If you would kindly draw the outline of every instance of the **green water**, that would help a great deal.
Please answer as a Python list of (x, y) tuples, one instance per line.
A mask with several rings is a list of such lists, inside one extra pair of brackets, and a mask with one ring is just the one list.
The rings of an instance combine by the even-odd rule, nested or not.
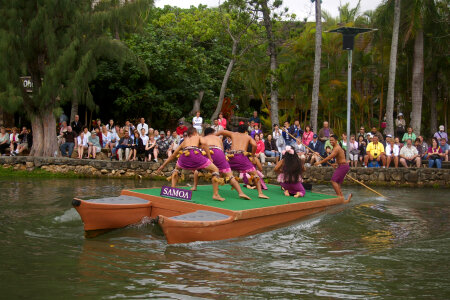
[[(287, 227), (253, 236), (226, 241), (206, 242), (169, 246), (163, 239), (152, 234), (152, 225), (144, 224), (110, 232), (92, 239), (85, 239), (82, 224), (75, 210), (71, 208), (71, 199), (75, 196), (87, 197), (116, 196), (122, 189), (149, 187), (151, 182), (125, 181), (100, 179), (1, 180), (0, 187), (0, 299), (57, 299), (80, 298), (94, 299), (167, 298), (181, 299), (200, 298), (227, 298), (358, 299), (448, 299), (450, 294), (449, 258), (450, 254), (450, 191), (433, 189), (378, 189), (390, 197), (385, 201), (358, 187), (345, 187), (345, 193), (352, 191), (354, 195), (351, 203), (327, 211)], [(315, 186), (316, 191), (332, 193), (330, 186)]]

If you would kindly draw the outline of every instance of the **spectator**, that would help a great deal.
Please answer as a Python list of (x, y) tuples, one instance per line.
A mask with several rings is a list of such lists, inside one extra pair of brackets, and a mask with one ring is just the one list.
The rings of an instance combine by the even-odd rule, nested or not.
[(398, 145), (398, 146), (400, 150), (403, 146), (403, 143), (400, 142), (400, 138), (399, 137), (395, 137), (394, 141), (395, 139), (395, 144)]
[(167, 135), (169, 140), (170, 145), (171, 145), (169, 149), (172, 153), (179, 147), (180, 143), (180, 137), (175, 133), (177, 132), (173, 131), (171, 136)]
[(260, 140), (264, 142), (262, 143), (265, 143), (264, 135), (262, 131), (259, 135), (260, 136)]
[(177, 126), (176, 131), (177, 135), (181, 137), (186, 132), (188, 128), (184, 124), (182, 121), (180, 121), (178, 127)]
[(439, 131), (437, 131), (434, 135), (438, 140), (440, 143), (440, 139), (445, 139), (445, 140), (448, 144), (448, 136), (446, 132), (444, 131), (445, 129), (444, 125), (440, 125), (439, 127)]
[(449, 161), (449, 152), (450, 147), (445, 140), (445, 139), (441, 138), (439, 142), (439, 145), (442, 151), (443, 155), (443, 161)]
[[(118, 152), (117, 150), (118, 154), (119, 161), (122, 161), (123, 159), (123, 153), (125, 154), (125, 158), (126, 160), (129, 156), (132, 143), (133, 145), (133, 141), (130, 137), (128, 131), (124, 131), (124, 135), (119, 141), (119, 145), (117, 146)], [(144, 130), (146, 129), (142, 126), (141, 129), (144, 128)], [(142, 123), (142, 119), (143, 119), (142, 117), (141, 121)]]
[(417, 148), (412, 145), (412, 139), (407, 139), (406, 142), (406, 146), (402, 147), (400, 151), (400, 163), (406, 168), (407, 168), (411, 165), (415, 164), (418, 169), (420, 167), (421, 161)]
[(362, 125), (359, 130), (358, 136), (362, 135), (365, 140), (367, 139), (367, 132), (366, 134), (365, 129)]
[(229, 152), (231, 149), (232, 142), (231, 137), (227, 137), (223, 142), (224, 150), (225, 152)]
[(215, 131), (216, 132), (223, 130), (224, 130), (224, 127), (223, 126), (219, 124), (219, 119), (215, 119), (214, 121), (214, 125), (212, 127)]
[(224, 117), (222, 112), (219, 113), (218, 121), (218, 125), (222, 126), (222, 128), (226, 129), (227, 127), (227, 121)]
[(107, 130), (111, 133), (115, 133), (116, 130), (115, 127), (113, 119), (110, 119), (109, 122), (110, 123), (106, 125)]
[(428, 164), (429, 168), (433, 168), (434, 165), (436, 165), (436, 168), (440, 169), (442, 164), (442, 158), (444, 155), (442, 152), (442, 150), (439, 145), (438, 139), (435, 137), (432, 138), (432, 144), (430, 148), (429, 146), (428, 153)]
[(329, 123), (326, 121), (324, 121), (323, 124), (323, 128), (321, 128), (318, 134), (319, 140), (323, 143), (324, 143), (329, 140), (330, 136), (334, 134), (333, 130), (330, 128), (329, 127)]
[(309, 145), (309, 144), (313, 139), (314, 133), (315, 132), (311, 131), (311, 127), (308, 125), (306, 125), (305, 130), (302, 135), (302, 143), (305, 145)]
[(407, 129), (407, 132), (403, 135), (402, 142), (405, 144), (408, 139), (412, 139), (410, 140), (415, 141), (416, 137), (417, 136), (413, 133), (413, 129), (410, 125)]
[(386, 164), (386, 160), (384, 146), (378, 140), (378, 136), (373, 136), (372, 138), (372, 142), (369, 143), (366, 149), (366, 155), (364, 159), (365, 161), (365, 167), (369, 166), (369, 162), (377, 162), (378, 164), (382, 163), (383, 167), (384, 168)]
[(384, 141), (383, 135), (378, 131), (376, 127), (372, 127), (372, 128), (371, 132), (370, 132), (372, 136), (377, 136), (378, 138), (378, 140), (380, 143)]
[(303, 131), (300, 126), (300, 122), (297, 120), (296, 120), (290, 131), (291, 131), (291, 134), (297, 138), (302, 138)]
[(74, 119), (75, 120), (71, 122), (71, 126), (74, 133), (75, 132), (76, 135), (79, 135), (82, 130), (82, 125), (80, 121), (79, 120), (79, 115), (75, 115)]
[(12, 127), (12, 134), (11, 132), (9, 139), (10, 137), (10, 155), (14, 156), (15, 154), (15, 150), (16, 150), (19, 143), (19, 134), (17, 133), (18, 129), (14, 127), (13, 129)]
[(58, 146), (60, 146), (64, 143), (64, 139), (63, 137), (65, 132), (67, 132), (67, 128), (68, 126), (66, 121), (63, 121), (60, 128), (59, 135), (57, 136)]
[(120, 139), (119, 135), (120, 131), (120, 128), (117, 124), (115, 127), (114, 125), (114, 130), (111, 134), (110, 140), (111, 154), (111, 160), (114, 158), (116, 158), (117, 148), (118, 143)]
[[(129, 131), (130, 135), (130, 137), (132, 137), (133, 139), (135, 129), (137, 129), (131, 122), (127, 120), (125, 123), (125, 128)], [(138, 132), (140, 132), (139, 129)]]
[(158, 141), (160, 138), (160, 134), (158, 130), (154, 130), (154, 133), (153, 134), (156, 141)]
[(355, 139), (355, 135), (351, 135), (350, 139), (349, 152), (349, 157), (351, 165), (351, 167), (357, 167), (360, 150), (358, 148), (358, 143)]
[[(424, 140), (423, 136), (419, 136), (418, 138), (420, 139), (420, 145), (423, 149), (423, 152), (427, 152), (427, 151), (429, 147), (428, 145)], [(427, 153), (422, 157), (425, 159), (426, 159), (428, 155)]]
[(288, 131), (291, 129), (289, 124), (290, 123), (286, 121), (284, 124), (284, 127), (282, 133), (283, 138), (285, 142), (286, 146), (288, 145), (293, 147), (295, 144), (296, 143), (295, 140), (290, 134), (292, 134), (292, 133)]
[(203, 119), (200, 115), (200, 111), (198, 111), (197, 110), (196, 115), (192, 120), (192, 124), (193, 126), (197, 131), (200, 136), (202, 133)]
[(96, 136), (99, 138), (100, 152), (101, 150), (103, 143), (102, 137), (101, 130), (102, 127), (98, 128), (100, 127), (96, 127), (94, 130), (96, 134)]
[(91, 133), (89, 131), (87, 126), (84, 126), (83, 129), (84, 136), (85, 136), (87, 140), (91, 135)]
[(255, 141), (257, 145), (256, 151), (255, 154), (260, 160), (263, 165), (265, 162), (265, 153), (264, 155), (265, 150), (265, 146), (263, 141), (261, 141), (259, 134), (256, 134), (254, 137)]
[(364, 158), (366, 155), (366, 148), (368, 143), (366, 139), (365, 139), (363, 135), (359, 135), (358, 140), (358, 147), (359, 153), (358, 158), (362, 166), (366, 165), (365, 164), (364, 162)]
[(3, 127), (1, 127), (0, 130), (0, 154), (3, 156), (7, 155), (6, 154), (6, 150), (9, 146), (10, 145), (10, 141), (9, 134), (6, 133), (6, 129)]
[[(145, 150), (145, 146), (147, 145), (147, 141), (149, 140), (149, 136), (145, 135), (145, 129), (143, 128), (141, 128), (140, 137), (142, 140), (142, 142), (144, 150)], [(136, 130), (137, 132), (137, 129)]]
[(313, 135), (313, 139), (308, 146), (312, 152), (311, 155), (311, 159), (310, 164), (313, 165), (314, 165), (315, 162), (321, 161), (325, 151), (324, 152), (324, 147), (323, 143), (319, 140), (318, 141), (318, 136), (319, 135), (315, 134)]
[(414, 145), (418, 151), (419, 155), (421, 159), (426, 159), (427, 157), (428, 149), (428, 145), (425, 143), (421, 142), (421, 140), (419, 136), (414, 142)]
[(185, 140), (183, 139), (187, 138), (188, 134), (187, 136), (187, 132), (184, 132), (182, 138), (180, 140), (180, 144)]
[[(324, 158), (325, 158), (331, 155), (332, 152), (331, 143), (329, 147), (328, 145), (325, 150), (325, 153)], [(333, 158), (328, 161), (331, 165), (336, 163), (336, 159), (334, 158)], [(322, 166), (327, 166), (327, 163), (323, 163)]]
[(88, 138), (85, 134), (83, 130), (77, 138), (77, 145), (78, 159), (82, 159), (85, 150), (88, 150)]
[(293, 147), (295, 151), (298, 155), (300, 159), (301, 159), (303, 164), (305, 163), (306, 159), (307, 150), (305, 146), (304, 144), (303, 146), (301, 139), (299, 138), (296, 139), (296, 143)]
[(346, 133), (342, 133), (342, 138), (340, 142), (339, 143), (339, 144), (344, 151), (347, 151), (347, 135)]
[[(171, 146), (170, 142), (166, 137), (164, 132), (163, 131), (160, 133), (160, 137), (157, 141), (157, 153), (161, 156), (165, 157), (167, 154), (167, 157), (169, 157), (173, 154), (172, 153), (170, 146)], [(157, 162), (157, 157), (155, 157), (155, 161)]]
[(154, 135), (155, 134), (155, 130), (153, 128), (149, 128), (148, 133), (147, 135), (150, 136), (150, 135)]
[(398, 145), (396, 144), (394, 139), (391, 135), (387, 135), (386, 138), (387, 139), (386, 152), (387, 159), (386, 168), (389, 168), (390, 166), (391, 161), (393, 161), (395, 166), (393, 167), (398, 168), (399, 157), (400, 149)]
[(100, 152), (101, 150), (100, 140), (95, 129), (91, 132), (91, 136), (88, 139), (88, 157), (94, 159), (96, 158), (96, 154)]
[(143, 127), (145, 131), (145, 135), (147, 135), (149, 130), (149, 128), (147, 124), (146, 125), (145, 120), (142, 116), (141, 120), (140, 118), (140, 122), (137, 126), (138, 133), (139, 132), (141, 132), (141, 130)]
[[(60, 150), (63, 157), (67, 155), (67, 157), (71, 158), (74, 149), (76, 138), (76, 133), (73, 131), (71, 126), (68, 126), (68, 130), (64, 133), (64, 138), (65, 142), (60, 146)], [(68, 156), (66, 153), (67, 149), (68, 151)]]
[(273, 136), (269, 134), (267, 137), (267, 138), (264, 143), (265, 148), (264, 153), (266, 157), (275, 157), (276, 159), (276, 161), (277, 163), (280, 157), (280, 151), (279, 153), (275, 140), (271, 137)]
[[(101, 140), (101, 144), (102, 148), (104, 148), (108, 149), (108, 157), (110, 157), (113, 149), (115, 145), (115, 141), (114, 143), (112, 142), (113, 134), (107, 130), (107, 128), (104, 124), (102, 127)], [(111, 153), (109, 152), (110, 150), (111, 152)]]
[(253, 129), (254, 129), (255, 123), (256, 122), (252, 121), (249, 123), (249, 125), (247, 129), (248, 133), (250, 134)]
[(31, 142), (32, 136), (28, 131), (26, 127), (24, 126), (22, 129), (21, 133), (19, 135), (19, 141), (20, 141), (14, 154), (19, 154), (28, 149), (31, 148)]
[(253, 139), (254, 139), (256, 135), (259, 135), (262, 131), (260, 130), (258, 125), (260, 124), (256, 123), (254, 125), (254, 129), (252, 130), (250, 134)]
[(153, 155), (155, 161), (157, 162), (158, 151), (157, 150), (157, 142), (154, 138), (154, 136), (152, 133), (149, 137), (149, 138), (145, 147), (146, 158), (144, 159), (147, 161), (151, 161), (151, 156)]
[(396, 132), (396, 136), (399, 137), (403, 137), (403, 136), (405, 133), (406, 123), (402, 113), (399, 113), (397, 119), (395, 120)]
[(253, 114), (252, 118), (251, 116), (249, 120), (250, 124), (252, 122), (260, 124), (261, 122), (260, 118), (258, 116), (258, 112), (256, 111), (254, 111)]
[[(137, 129), (136, 128), (133, 136), (135, 137), (131, 139), (133, 140), (133, 141), (130, 148), (130, 151), (128, 159), (130, 161), (135, 161), (136, 159), (137, 154), (144, 153), (145, 153), (145, 148), (143, 144), (143, 141)], [(146, 135), (143, 136), (147, 137)]]

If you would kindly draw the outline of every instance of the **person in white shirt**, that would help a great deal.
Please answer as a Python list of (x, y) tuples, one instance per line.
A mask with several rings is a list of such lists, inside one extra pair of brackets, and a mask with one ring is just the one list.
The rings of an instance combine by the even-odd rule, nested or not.
[(147, 146), (147, 140), (148, 142), (149, 138), (146, 134), (145, 136), (145, 130), (146, 129), (142, 128), (140, 134), (141, 139), (142, 139), (144, 147), (146, 144)]
[(83, 157), (83, 152), (88, 149), (88, 139), (83, 130), (77, 138), (77, 145), (78, 159), (82, 159)]
[(402, 147), (400, 151), (400, 163), (407, 169), (409, 165), (413, 165), (415, 164), (419, 169), (421, 161), (417, 148), (412, 145), (412, 139), (407, 138), (407, 145)]
[(203, 120), (201, 116), (200, 115), (200, 111), (197, 111), (196, 113), (196, 117), (193, 118), (192, 122), (193, 126), (197, 131), (200, 136), (202, 133), (202, 126)]
[(386, 137), (388, 143), (386, 146), (385, 150), (387, 158), (387, 161), (386, 168), (389, 168), (391, 162), (393, 159), (395, 168), (398, 168), (399, 156), (400, 150), (399, 145), (395, 144), (395, 140), (392, 136), (388, 134)]
[(348, 148), (349, 150), (349, 157), (351, 165), (351, 167), (357, 167), (358, 163), (359, 153), (360, 155), (359, 145), (357, 141), (355, 139), (355, 135), (351, 135), (350, 138), (350, 143)]
[(137, 126), (137, 129), (140, 134), (143, 127), (145, 131), (145, 135), (148, 135), (148, 126), (145, 122), (145, 120), (146, 119), (142, 118), (141, 117), (140, 122)]
[[(111, 141), (113, 134), (107, 130), (107, 126), (103, 125), (102, 128), (102, 134), (101, 132), (102, 138), (102, 143), (101, 147), (104, 148), (108, 149), (108, 157), (110, 157), (113, 149), (115, 145), (116, 144), (111, 142)], [(111, 154), (110, 152), (111, 150)]]
[(84, 136), (85, 136), (87, 140), (91, 135), (91, 133), (89, 131), (87, 126), (84, 126), (83, 129)]
[(19, 143), (19, 138), (18, 129), (14, 127), (12, 130), (12, 132), (9, 137), (10, 143), (10, 152), (12, 156), (15, 150), (16, 150)]
[(275, 140), (278, 151), (280, 153), (284, 150), (285, 150), (286, 145), (284, 139), (282, 135), (282, 131), (281, 130), (277, 124), (274, 125), (274, 130), (272, 136), (273, 139)]
[(215, 119), (214, 121), (214, 125), (212, 127), (216, 132), (224, 130), (223, 125), (222, 127), (219, 123), (219, 119)]
[(110, 119), (109, 122), (110, 123), (106, 125), (107, 130), (111, 133), (114, 133), (115, 131), (115, 127), (113, 119)]

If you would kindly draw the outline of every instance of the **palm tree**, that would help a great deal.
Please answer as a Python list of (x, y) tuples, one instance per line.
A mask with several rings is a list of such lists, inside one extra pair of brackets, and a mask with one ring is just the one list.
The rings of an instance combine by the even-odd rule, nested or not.
[(315, 45), (314, 75), (313, 86), (311, 108), (311, 122), (313, 130), (317, 131), (318, 129), (317, 125), (318, 105), (319, 97), (320, 75), (321, 58), (322, 36), (322, 32), (321, 9), (321, 0), (315, 0), (316, 22)]
[(392, 37), (390, 58), (389, 71), (388, 91), (386, 107), (387, 127), (386, 129), (387, 133), (393, 135), (394, 133), (394, 120), (393, 116), (394, 104), (394, 100), (395, 80), (397, 64), (397, 57), (398, 41), (400, 18), (400, 4), (401, 0), (395, 0), (394, 16), (393, 33)]

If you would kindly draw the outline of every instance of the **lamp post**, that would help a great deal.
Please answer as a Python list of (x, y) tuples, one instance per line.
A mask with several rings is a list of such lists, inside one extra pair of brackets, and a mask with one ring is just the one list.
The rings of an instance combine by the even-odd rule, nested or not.
[(343, 50), (348, 50), (348, 70), (347, 93), (347, 143), (346, 160), (349, 160), (350, 131), (351, 117), (351, 89), (352, 67), (352, 53), (354, 46), (354, 37), (358, 34), (378, 30), (376, 29), (365, 28), (345, 27), (341, 27), (327, 32), (335, 33), (333, 32), (341, 33), (343, 37)]

